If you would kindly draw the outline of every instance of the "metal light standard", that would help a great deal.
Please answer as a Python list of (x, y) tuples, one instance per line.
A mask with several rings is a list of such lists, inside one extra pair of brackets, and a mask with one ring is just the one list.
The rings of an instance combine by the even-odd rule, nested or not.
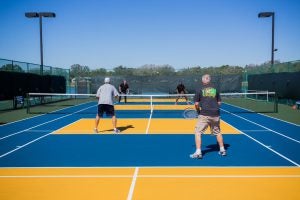
[(43, 47), (42, 30), (42, 17), (53, 18), (57, 17), (56, 16), (56, 14), (52, 12), (29, 12), (25, 13), (25, 16), (29, 18), (39, 18), (40, 35), (40, 57), (41, 61), (40, 74), (43, 75)]
[(262, 12), (258, 14), (258, 17), (261, 18), (272, 17), (272, 40), (271, 55), (271, 64), (273, 70), (274, 60), (274, 52), (278, 50), (274, 48), (274, 35), (275, 19), (275, 13), (273, 12)]

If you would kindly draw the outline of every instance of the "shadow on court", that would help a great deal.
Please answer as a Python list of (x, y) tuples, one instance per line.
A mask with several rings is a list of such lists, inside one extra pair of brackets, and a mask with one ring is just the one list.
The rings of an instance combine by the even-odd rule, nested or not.
[[(210, 144), (212, 145), (208, 145), (207, 144), (206, 149), (202, 150), (202, 155), (204, 155), (211, 152), (218, 152), (219, 150), (219, 145), (217, 144)], [(224, 144), (225, 150), (229, 150), (228, 149), (230, 146), (230, 144)]]
[[(128, 125), (126, 126), (118, 126), (118, 128), (120, 131), (121, 132), (126, 131), (124, 130), (135, 128), (133, 125)], [(102, 132), (115, 131), (112, 129), (108, 129), (106, 130), (99, 131)]]

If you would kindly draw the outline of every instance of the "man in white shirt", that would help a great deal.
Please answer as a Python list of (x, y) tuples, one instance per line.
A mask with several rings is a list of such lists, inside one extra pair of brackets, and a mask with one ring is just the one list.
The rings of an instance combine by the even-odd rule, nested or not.
[(98, 88), (96, 96), (99, 100), (98, 101), (98, 112), (96, 116), (94, 132), (98, 133), (98, 127), (101, 116), (102, 118), (104, 113), (106, 113), (107, 116), (111, 116), (112, 117), (112, 121), (114, 132), (114, 133), (118, 134), (121, 131), (116, 128), (117, 122), (117, 121), (114, 108), (114, 99), (112, 98), (118, 98), (116, 97), (120, 95), (114, 86), (110, 84), (110, 78), (106, 77), (104, 81), (104, 84)]

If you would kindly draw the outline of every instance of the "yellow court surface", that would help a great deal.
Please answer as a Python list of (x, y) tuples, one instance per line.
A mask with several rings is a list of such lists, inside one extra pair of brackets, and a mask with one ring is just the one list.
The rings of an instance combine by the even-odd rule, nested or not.
[(115, 109), (118, 110), (151, 110), (151, 106), (152, 106), (153, 109), (158, 110), (183, 110), (188, 108), (190, 109), (194, 109), (194, 107), (193, 105), (149, 105), (151, 104), (143, 105), (126, 105), (122, 104), (124, 105), (115, 105)]
[[(163, 119), (165, 118), (158, 119), (156, 118), (151, 120), (138, 118), (134, 119), (130, 119), (118, 119), (118, 127), (121, 131), (121, 134), (174, 134), (194, 134), (194, 128), (197, 120), (178, 119)], [(54, 131), (55, 134), (95, 134), (93, 131), (95, 124), (95, 119), (81, 119), (58, 130)], [(99, 127), (99, 133), (108, 134), (112, 133), (112, 123), (111, 119), (101, 119)], [(240, 132), (229, 124), (221, 120), (221, 130), (223, 134), (239, 134)], [(210, 129), (208, 128), (206, 132), (208, 134), (210, 134)]]
[(299, 187), (300, 183), (300, 168), (296, 167), (242, 168), (211, 167), (203, 168), (148, 168), (131, 167), (127, 168), (18, 168), (14, 169), (8, 168), (0, 168), (0, 199), (7, 200), (29, 200), (36, 199), (51, 200), (55, 199), (90, 200), (98, 199), (113, 200), (128, 199), (145, 200), (164, 199), (181, 200), (185, 199), (189, 200), (204, 199), (257, 200), (270, 199), (274, 200), (291, 199), (300, 199)]

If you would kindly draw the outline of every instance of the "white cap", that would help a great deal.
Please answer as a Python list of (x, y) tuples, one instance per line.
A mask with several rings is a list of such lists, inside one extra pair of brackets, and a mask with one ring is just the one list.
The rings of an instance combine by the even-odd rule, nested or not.
[(108, 77), (107, 76), (104, 80), (105, 83), (109, 83), (110, 82), (110, 78)]

